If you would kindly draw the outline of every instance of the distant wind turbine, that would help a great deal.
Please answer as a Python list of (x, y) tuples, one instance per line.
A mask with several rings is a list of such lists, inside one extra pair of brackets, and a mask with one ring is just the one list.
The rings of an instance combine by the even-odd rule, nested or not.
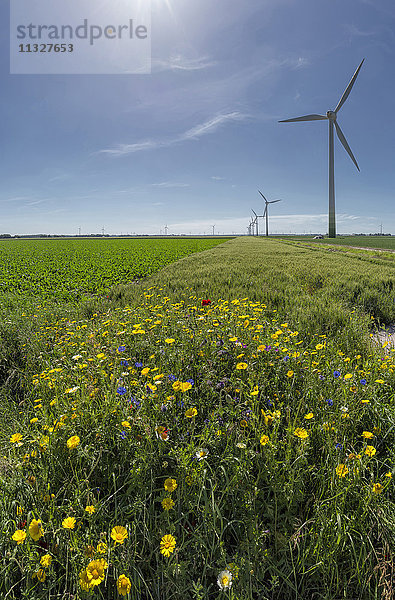
[(272, 201), (268, 201), (261, 191), (258, 190), (259, 194), (262, 196), (265, 201), (265, 207), (264, 214), (261, 216), (266, 217), (266, 236), (268, 236), (268, 205), (272, 203), (275, 203), (281, 201), (281, 199), (276, 200)]
[[(252, 222), (252, 226), (253, 228), (255, 224), (256, 226), (256, 236), (259, 236), (259, 230), (258, 219), (259, 217), (256, 212), (252, 209), (251, 209), (255, 216), (255, 220), (254, 218)], [(253, 234), (254, 236), (254, 233)]]
[(329, 123), (329, 222), (328, 233), (330, 238), (336, 238), (335, 203), (334, 168), (334, 127), (340, 141), (358, 170), (360, 170), (356, 160), (336, 120), (338, 112), (345, 102), (349, 95), (361, 68), (364, 61), (363, 59), (354, 74), (338, 103), (334, 111), (328, 110), (326, 115), (312, 114), (290, 119), (279, 121), (280, 122), (288, 122), (307, 121), (324, 120), (328, 119)]

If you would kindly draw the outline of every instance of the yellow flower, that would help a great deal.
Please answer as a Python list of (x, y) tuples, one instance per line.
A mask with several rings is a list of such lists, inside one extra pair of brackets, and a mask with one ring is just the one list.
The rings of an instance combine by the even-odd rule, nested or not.
[(171, 493), (172, 492), (176, 489), (178, 484), (177, 484), (176, 480), (171, 478), (167, 478), (164, 483), (164, 487), (166, 491)]
[(44, 534), (43, 530), (41, 526), (41, 521), (39, 520), (34, 519), (30, 522), (29, 529), (29, 533), (32, 538), (34, 541), (38, 541)]
[(315, 347), (316, 350), (319, 350), (325, 347), (324, 346), (323, 344), (317, 344)]
[(185, 392), (192, 388), (192, 384), (189, 382), (181, 382), (180, 385), (180, 391)]
[(383, 486), (379, 483), (374, 483), (372, 487), (372, 489), (373, 493), (378, 495), (378, 494), (382, 493), (383, 489)]
[(380, 379), (375, 380), (376, 383), (384, 384), (384, 380)]
[(240, 422), (240, 426), (244, 428), (248, 427), (248, 423), (247, 420), (243, 419)]
[(40, 565), (46, 568), (49, 568), (51, 564), (52, 560), (52, 558), (50, 554), (47, 554), (43, 555), (40, 561)]
[(373, 433), (368, 431), (363, 431), (362, 436), (363, 437), (366, 439), (369, 439), (373, 438)]
[(87, 569), (85, 569), (80, 572), (80, 577), (79, 581), (81, 588), (85, 591), (89, 591), (93, 588), (95, 584), (91, 583), (93, 577), (89, 577), (88, 574)]
[(167, 497), (163, 499), (161, 503), (164, 510), (168, 511), (173, 508), (175, 504), (171, 497)]
[(164, 536), (161, 540), (160, 545), (160, 551), (164, 556), (168, 557), (174, 551), (176, 544), (176, 539), (171, 535), (169, 534)]
[(146, 367), (142, 369), (141, 374), (142, 375), (144, 376), (148, 374), (150, 370), (150, 368)]
[(388, 472), (385, 474), (385, 478), (386, 477), (390, 479), (392, 479), (392, 472)]
[(116, 526), (112, 529), (111, 533), (111, 537), (114, 541), (116, 546), (117, 543), (122, 544), (128, 536), (128, 534), (126, 528), (122, 526)]
[(365, 454), (370, 457), (372, 457), (376, 454), (377, 450), (372, 446), (368, 445), (365, 450)]
[(74, 435), (67, 440), (67, 446), (69, 449), (73, 449), (77, 447), (80, 443), (80, 439), (78, 436)]
[(126, 429), (129, 428), (131, 428), (129, 421), (122, 421), (121, 425)]
[(268, 436), (264, 434), (260, 439), (260, 443), (263, 447), (265, 445), (269, 442), (269, 438)]
[(107, 551), (107, 544), (103, 542), (99, 542), (97, 546), (97, 552), (100, 554), (105, 554)]
[(66, 529), (74, 529), (76, 523), (76, 519), (73, 517), (66, 517), (62, 522), (62, 527)]
[(37, 572), (33, 573), (33, 577), (37, 577), (38, 581), (43, 582), (45, 581), (46, 577), (46, 573), (44, 569), (39, 569)]
[(20, 443), (22, 439), (22, 434), (18, 433), (14, 434), (10, 437), (10, 443)]
[(170, 344), (174, 343), (175, 341), (175, 339), (171, 338), (166, 338), (165, 341), (165, 343)]
[(12, 536), (12, 540), (16, 542), (17, 542), (18, 545), (23, 543), (25, 541), (26, 537), (26, 532), (18, 529), (19, 530), (16, 530)]
[(30, 419), (30, 423), (33, 424), (37, 422), (38, 422), (38, 418), (36, 417), (32, 417), (34, 418)]
[(350, 373), (348, 373), (344, 375), (344, 380), (347, 380), (352, 378), (352, 374)]
[(345, 464), (339, 464), (336, 468), (336, 473), (338, 476), (339, 477), (343, 478), (347, 475), (349, 471)]
[(194, 406), (194, 408), (191, 408), (186, 411), (185, 414), (186, 417), (189, 418), (195, 417), (197, 414), (197, 410)]
[(86, 505), (85, 511), (89, 513), (91, 515), (96, 511), (95, 507), (92, 505), (88, 505), (87, 507)]
[(310, 413), (307, 414), (303, 417), (307, 420), (309, 420), (313, 418), (314, 416), (314, 414), (310, 412)]
[(287, 373), (287, 377), (289, 378), (293, 377), (294, 373), (292, 370), (289, 370)]
[(99, 585), (104, 579), (105, 574), (104, 571), (108, 566), (107, 562), (103, 559), (97, 559), (90, 562), (86, 568), (86, 575), (89, 582), (89, 586), (91, 587)]
[(300, 438), (301, 439), (306, 439), (308, 436), (309, 435), (307, 431), (303, 428), (297, 428), (296, 430), (295, 428), (294, 434), (295, 436)]
[(117, 588), (120, 595), (125, 596), (130, 592), (131, 588), (131, 583), (130, 579), (123, 574), (121, 575), (120, 575), (117, 581)]
[(236, 368), (238, 370), (243, 370), (247, 369), (248, 366), (247, 363), (243, 362), (239, 362), (241, 363), (237, 363)]

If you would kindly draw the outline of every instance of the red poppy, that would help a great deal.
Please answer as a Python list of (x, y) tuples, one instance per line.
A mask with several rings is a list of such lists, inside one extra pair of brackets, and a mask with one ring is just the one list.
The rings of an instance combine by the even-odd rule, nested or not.
[(202, 306), (206, 306), (210, 304), (211, 304), (211, 300), (209, 299), (204, 299), (206, 300), (202, 300)]
[(18, 529), (22, 529), (26, 526), (27, 522), (26, 520), (23, 520), (18, 523)]

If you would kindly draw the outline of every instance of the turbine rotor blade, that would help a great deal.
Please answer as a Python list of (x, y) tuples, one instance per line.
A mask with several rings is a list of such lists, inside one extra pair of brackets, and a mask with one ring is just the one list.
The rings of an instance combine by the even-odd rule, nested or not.
[(268, 202), (269, 203), (275, 203), (283, 200), (279, 199), (277, 200), (276, 200)]
[(292, 122), (305, 121), (326, 120), (327, 116), (316, 114), (309, 114), (311, 115), (307, 115), (295, 118), (284, 120), (279, 121), (280, 123), (283, 122)]
[(337, 106), (334, 111), (336, 115), (348, 97), (354, 84), (357, 77), (364, 61), (365, 59), (362, 60), (362, 61), (355, 72), (351, 80), (343, 94)]
[(251, 209), (255, 216), (256, 217), (257, 217), (257, 213), (252, 209)]
[(265, 197), (259, 189), (258, 191), (263, 198), (264, 198), (265, 202), (267, 202), (266, 198)]
[(360, 171), (359, 167), (355, 158), (348, 144), (344, 135), (341, 130), (339, 125), (338, 124), (336, 120), (335, 122), (334, 122), (338, 138), (349, 155), (358, 170), (359, 171)]

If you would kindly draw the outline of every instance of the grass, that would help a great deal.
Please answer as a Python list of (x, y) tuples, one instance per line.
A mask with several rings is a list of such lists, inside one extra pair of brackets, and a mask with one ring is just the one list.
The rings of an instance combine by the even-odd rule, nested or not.
[[(233, 600), (296, 599), (390, 599), (393, 595), (394, 512), (393, 495), (394, 441), (394, 353), (371, 345), (371, 325), (394, 320), (392, 262), (375, 263), (359, 255), (335, 253), (272, 240), (237, 239), (179, 260), (134, 286), (117, 286), (104, 301), (61, 308), (48, 302), (23, 311), (8, 301), (8, 323), (3, 323), (1, 355), (1, 500), (0, 595), (11, 599), (106, 598), (125, 597), (142, 600), (211, 600), (228, 597)], [(356, 291), (359, 280), (370, 282), (363, 294)]]
[(363, 247), (375, 249), (384, 249), (395, 250), (395, 236), (338, 236), (335, 238), (330, 238), (326, 237), (321, 240), (312, 240), (313, 236), (287, 236), (283, 239), (279, 235), (280, 239), (289, 240), (296, 240), (309, 243), (313, 243), (319, 245), (327, 245), (325, 244), (346, 246)]

